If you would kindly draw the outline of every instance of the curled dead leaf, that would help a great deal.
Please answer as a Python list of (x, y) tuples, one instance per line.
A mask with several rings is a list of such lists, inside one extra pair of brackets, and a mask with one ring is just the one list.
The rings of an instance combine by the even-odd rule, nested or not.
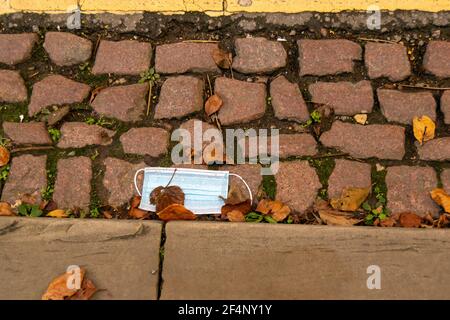
[(368, 114), (356, 114), (355, 116), (354, 114), (354, 119), (358, 124), (365, 125), (367, 121), (368, 116), (366, 115)]
[(170, 205), (175, 204), (184, 205), (185, 195), (181, 188), (177, 186), (170, 186), (166, 187), (160, 186), (151, 191), (150, 200), (151, 204), (156, 205), (156, 212), (160, 212)]
[(4, 146), (0, 146), (0, 167), (4, 166), (9, 163), (10, 159), (10, 152)]
[(422, 222), (422, 218), (416, 214), (411, 212), (404, 212), (399, 215), (399, 222), (402, 227), (409, 228), (418, 228), (421, 226)]
[(335, 210), (319, 210), (319, 215), (321, 220), (328, 225), (341, 226), (352, 226), (357, 224), (364, 220), (358, 219), (353, 216), (353, 215), (342, 212)]
[(71, 284), (69, 277), (73, 276), (71, 272), (67, 272), (59, 276), (52, 280), (43, 296), (42, 295), (42, 300), (86, 300), (90, 299), (97, 290), (93, 282), (85, 277), (86, 271), (84, 268), (80, 268), (80, 288), (69, 288), (71, 287), (67, 284)]
[(450, 196), (446, 193), (444, 189), (438, 188), (436, 188), (430, 192), (431, 196), (432, 199), (439, 205), (444, 208), (444, 209), (446, 213), (450, 213)]
[(10, 204), (6, 202), (0, 202), (0, 216), (15, 216), (14, 212), (13, 212)]
[(272, 218), (278, 222), (282, 221), (287, 218), (291, 211), (289, 207), (281, 202), (279, 201), (275, 201), (264, 199), (259, 202), (259, 203), (256, 209), (256, 211), (261, 213), (265, 215), (271, 215)]
[(210, 96), (206, 102), (205, 105), (205, 113), (209, 116), (219, 111), (223, 104), (223, 102), (221, 98), (217, 95), (215, 94), (211, 96)]
[(184, 220), (195, 220), (196, 218), (195, 214), (186, 208), (182, 205), (178, 204), (172, 204), (167, 207), (163, 210), (157, 213), (158, 217), (163, 221)]
[(51, 211), (47, 215), (48, 217), (59, 218), (66, 218), (69, 216), (67, 216), (65, 211), (60, 209), (59, 209)]
[(435, 124), (432, 119), (425, 115), (421, 117), (414, 117), (413, 120), (413, 132), (415, 137), (419, 142), (421, 144), (424, 142), (428, 141), (433, 139), (435, 135)]
[(134, 196), (131, 201), (130, 205), (130, 209), (128, 213), (128, 216), (136, 219), (144, 219), (149, 217), (149, 213), (146, 211), (139, 209), (141, 198), (140, 196)]
[(110, 211), (106, 210), (104, 212), (103, 210), (103, 215), (105, 219), (112, 219), (113, 217), (112, 213)]
[(217, 66), (218, 66), (223, 69), (227, 69), (231, 67), (232, 61), (232, 54), (223, 50), (219, 48), (215, 48), (217, 49), (213, 50), (212, 55), (213, 59)]
[(233, 211), (228, 212), (227, 217), (230, 222), (245, 222), (245, 216), (242, 212), (237, 210), (233, 210)]
[(330, 203), (333, 208), (337, 210), (346, 211), (355, 211), (360, 208), (362, 204), (366, 199), (370, 193), (371, 188), (345, 188), (342, 193), (340, 198), (331, 199)]
[(221, 210), (221, 214), (222, 218), (226, 218), (229, 212), (234, 211), (238, 211), (245, 215), (250, 212), (252, 208), (251, 205), (250, 200), (249, 200), (244, 201), (244, 202), (233, 205), (229, 204), (222, 206)]

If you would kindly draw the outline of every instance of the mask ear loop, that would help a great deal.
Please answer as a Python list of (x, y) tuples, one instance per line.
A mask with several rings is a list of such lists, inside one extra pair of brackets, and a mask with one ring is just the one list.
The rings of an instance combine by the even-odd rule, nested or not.
[(142, 196), (141, 191), (140, 193), (139, 188), (137, 184), (137, 177), (139, 173), (145, 171), (145, 169), (140, 169), (135, 173), (134, 180), (134, 185), (137, 192), (139, 196)]
[(246, 182), (242, 177), (238, 175), (233, 173), (229, 173), (230, 176), (234, 176), (238, 178), (243, 182), (247, 189), (249, 193), (251, 204), (253, 204), (253, 198), (251, 190), (249, 186)]

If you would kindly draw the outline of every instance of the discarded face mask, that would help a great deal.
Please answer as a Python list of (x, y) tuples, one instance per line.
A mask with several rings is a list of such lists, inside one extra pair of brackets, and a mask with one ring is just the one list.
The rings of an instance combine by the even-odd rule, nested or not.
[[(250, 196), (251, 203), (253, 202), (251, 190), (246, 182), (241, 176), (225, 171), (202, 170), (196, 169), (176, 168), (149, 167), (137, 171), (134, 178), (134, 182), (137, 193), (141, 196), (141, 202), (139, 208), (146, 211), (155, 211), (156, 207), (150, 203), (150, 195), (153, 190), (160, 186), (167, 186), (170, 181), (170, 186), (177, 186), (181, 188), (185, 195), (185, 201), (184, 206), (195, 214), (221, 214), (221, 209), (228, 194), (229, 176), (234, 176), (240, 179), (246, 186)], [(144, 172), (143, 188), (141, 194), (137, 182), (137, 178), (140, 172)]]

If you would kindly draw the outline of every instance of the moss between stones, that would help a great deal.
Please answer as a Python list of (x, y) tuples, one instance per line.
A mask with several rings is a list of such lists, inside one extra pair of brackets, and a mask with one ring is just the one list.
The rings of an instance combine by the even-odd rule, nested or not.
[(322, 199), (327, 200), (328, 198), (328, 180), (335, 166), (335, 162), (333, 158), (327, 157), (326, 158), (314, 159), (310, 159), (309, 162), (316, 170), (317, 174), (322, 185), (322, 189), (319, 191), (319, 195)]
[(269, 176), (265, 175), (267, 176), (263, 176), (263, 180), (262, 184), (264, 193), (266, 194), (267, 198), (274, 200), (276, 196), (276, 181), (274, 176)]

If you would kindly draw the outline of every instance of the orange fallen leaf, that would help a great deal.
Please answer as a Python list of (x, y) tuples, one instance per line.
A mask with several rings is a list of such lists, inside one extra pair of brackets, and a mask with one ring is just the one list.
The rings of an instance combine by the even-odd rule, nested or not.
[(259, 203), (256, 209), (256, 211), (261, 213), (265, 215), (271, 215), (273, 219), (277, 221), (278, 222), (282, 221), (287, 218), (291, 211), (290, 208), (279, 201), (275, 201), (264, 199), (259, 202)]
[(205, 105), (205, 113), (209, 116), (219, 111), (223, 104), (223, 102), (221, 98), (217, 95), (215, 94), (211, 96), (210, 96), (206, 102)]
[(15, 216), (14, 212), (13, 212), (10, 204), (6, 202), (0, 202), (0, 216)]
[(89, 300), (97, 291), (97, 289), (94, 284), (90, 279), (86, 278), (84, 278), (80, 289), (72, 296), (71, 296), (69, 300)]
[(129, 216), (136, 219), (144, 219), (149, 217), (149, 213), (146, 211), (142, 210), (138, 208), (140, 204), (141, 198), (140, 196), (134, 196), (131, 201), (130, 205), (130, 209), (128, 213)]
[[(77, 293), (79, 289), (73, 288), (68, 288), (68, 281), (72, 274), (66, 271), (65, 273), (57, 277), (52, 280), (43, 296), (42, 295), (42, 300), (64, 300), (68, 299)], [(86, 272), (84, 268), (80, 268), (80, 282), (82, 283), (84, 279), (85, 273)]]
[(230, 204), (225, 204), (227, 205), (222, 206), (221, 210), (221, 214), (223, 218), (227, 217), (227, 214), (232, 211), (238, 211), (245, 215), (250, 212), (252, 208), (251, 205), (250, 200), (246, 200), (246, 201), (234, 205)]
[(212, 56), (214, 61), (219, 67), (223, 69), (227, 69), (231, 67), (232, 61), (232, 54), (225, 51), (219, 48), (217, 48), (212, 52)]
[(430, 192), (431, 196), (432, 199), (439, 205), (443, 207), (446, 213), (450, 213), (450, 196), (446, 193), (444, 189), (438, 188), (436, 188)]
[(361, 222), (362, 220), (363, 219), (358, 219), (349, 214), (342, 212), (334, 210), (319, 210), (319, 213), (320, 219), (328, 225), (341, 226), (352, 226)]
[(245, 222), (245, 216), (242, 212), (237, 210), (234, 210), (227, 213), (227, 217), (230, 222)]
[(107, 211), (103, 211), (103, 215), (105, 219), (112, 219), (113, 217), (112, 213), (111, 212), (106, 210)]
[(4, 166), (9, 163), (10, 159), (10, 153), (4, 146), (0, 146), (0, 167)]
[(59, 218), (65, 218), (69, 216), (67, 216), (65, 211), (60, 209), (59, 209), (51, 211), (47, 215), (48, 217)]
[(195, 214), (186, 208), (182, 205), (178, 204), (172, 204), (161, 211), (157, 213), (158, 217), (163, 221), (182, 220), (195, 220), (196, 218)]
[(414, 117), (413, 120), (413, 132), (415, 137), (419, 142), (421, 144), (424, 142), (428, 141), (433, 139), (435, 135), (435, 124), (432, 119), (425, 115), (421, 117)]
[(416, 214), (411, 212), (404, 212), (399, 215), (399, 222), (402, 227), (409, 228), (418, 228), (421, 226), (422, 222), (422, 218)]
[(379, 222), (379, 225), (382, 227), (394, 227), (396, 225), (397, 221), (391, 217), (388, 217), (384, 219)]
[(330, 203), (333, 208), (337, 210), (346, 211), (355, 211), (360, 208), (362, 204), (366, 199), (370, 193), (371, 188), (345, 188), (342, 193), (340, 198), (331, 199)]

